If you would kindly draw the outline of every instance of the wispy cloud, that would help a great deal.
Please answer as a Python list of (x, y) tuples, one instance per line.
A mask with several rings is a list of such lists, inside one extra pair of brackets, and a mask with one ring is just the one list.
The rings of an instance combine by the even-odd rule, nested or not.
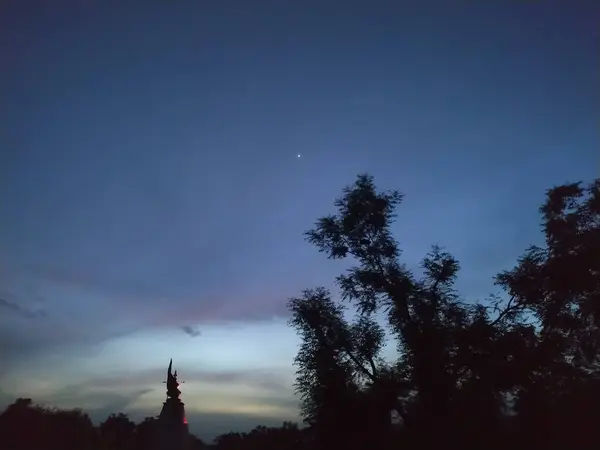
[[(83, 268), (76, 270), (53, 269), (40, 266), (12, 266), (4, 264), (5, 277), (0, 278), (0, 307), (10, 312), (1, 316), (0, 339), (0, 356), (9, 364), (14, 360), (45, 353), (66, 346), (80, 349), (85, 354), (108, 340), (143, 331), (179, 329), (192, 338), (200, 336), (203, 324), (258, 323), (286, 314), (285, 303), (288, 294), (265, 286), (261, 288), (262, 292), (251, 291), (242, 295), (235, 291), (212, 296), (204, 296), (201, 291), (177, 292), (163, 296), (160, 290), (152, 292), (152, 286), (144, 287), (143, 283), (119, 284), (112, 285), (109, 280)], [(20, 300), (24, 298), (35, 300), (36, 304), (41, 302), (29, 286), (44, 292), (43, 308), (33, 309)], [(25, 330), (19, 320), (44, 318)]]
[(140, 318), (156, 322), (167, 322), (172, 326), (178, 326), (174, 321), (193, 323), (228, 321), (259, 321), (277, 316), (286, 316), (285, 299), (294, 292), (279, 287), (276, 283), (256, 289), (244, 289), (242, 296), (239, 288), (220, 287), (218, 293), (205, 293), (201, 285), (182, 290), (168, 279), (159, 279), (140, 281), (130, 281), (114, 280), (110, 277), (85, 266), (76, 268), (58, 269), (41, 265), (29, 265), (12, 268), (11, 272), (47, 288), (74, 290), (87, 297), (102, 298), (105, 308), (110, 309), (114, 312), (133, 314)]
[(293, 389), (289, 379), (280, 374), (263, 370), (249, 370), (247, 371), (218, 371), (193, 374), (203, 381), (208, 383), (224, 385), (233, 384), (242, 384), (257, 389), (274, 392), (289, 392)]
[(7, 300), (3, 298), (0, 298), (0, 307), (8, 310), (19, 316), (24, 318), (31, 319), (42, 317), (46, 317), (47, 315), (46, 311), (42, 310), (32, 310)]
[[(238, 370), (205, 370), (186, 367), (180, 369), (185, 376), (186, 384), (208, 384), (222, 386), (230, 386), (235, 385), (246, 386), (255, 390), (267, 391), (271, 393), (289, 395), (292, 390), (292, 381), (287, 371), (258, 369)], [(117, 372), (105, 374), (90, 378), (83, 382), (63, 388), (65, 392), (80, 393), (97, 389), (116, 388), (130, 390), (145, 386), (155, 386), (157, 381), (164, 378), (165, 367), (133, 372)]]
[(43, 396), (32, 399), (37, 403), (50, 407), (73, 408), (81, 408), (86, 412), (95, 420), (99, 422), (105, 419), (111, 414), (122, 412), (127, 412), (139, 399), (154, 390), (146, 387), (124, 390), (114, 385), (111, 390), (106, 388), (100, 389), (88, 386), (87, 383), (80, 385), (71, 385), (59, 390)]
[(183, 331), (187, 334), (192, 337), (196, 337), (201, 335), (201, 334), (200, 330), (188, 325), (186, 325), (181, 327)]

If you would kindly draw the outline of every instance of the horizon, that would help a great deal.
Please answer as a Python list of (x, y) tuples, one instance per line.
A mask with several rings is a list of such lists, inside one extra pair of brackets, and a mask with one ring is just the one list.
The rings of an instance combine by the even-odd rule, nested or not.
[(360, 172), (372, 174), (379, 189), (397, 189), (405, 195), (394, 230), (408, 268), (415, 269), (433, 244), (440, 244), (462, 263), (456, 288), (471, 302), (498, 291), (492, 276), (513, 266), (525, 248), (542, 240), (538, 210), (547, 189), (566, 182), (588, 181), (598, 176), (598, 81), (596, 25), (599, 9), (595, 2), (497, 2), (400, 6), (384, 0), (369, 4), (327, 1), (297, 5), (233, 2), (234, 6), (181, 0), (154, 4), (70, 1), (58, 6), (38, 1), (4, 3), (0, 8), (0, 46), (7, 69), (1, 72), (0, 140), (3, 201), (0, 214), (6, 218), (0, 240), (0, 371), (0, 407), (19, 397), (58, 407), (81, 407), (97, 422), (122, 411), (136, 421), (159, 414), (165, 391), (162, 381), (170, 358), (184, 383), (181, 388), (190, 431), (205, 440), (230, 430), (244, 431), (260, 424), (278, 425), (287, 420), (300, 423), (292, 363), (299, 340), (287, 324), (286, 300), (320, 284), (335, 291), (334, 279), (344, 268), (304, 241), (303, 232), (333, 209), (333, 202)]

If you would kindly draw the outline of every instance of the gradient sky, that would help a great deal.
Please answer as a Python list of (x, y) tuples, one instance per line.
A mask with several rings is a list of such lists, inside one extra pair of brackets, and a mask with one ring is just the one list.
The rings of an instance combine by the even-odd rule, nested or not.
[(525, 246), (540, 241), (538, 207), (547, 188), (567, 181), (590, 180), (600, 172), (597, 22), (600, 16), (596, 1), (270, 1), (49, 1), (7, 0), (0, 7), (0, 380), (3, 404), (20, 396), (63, 407), (83, 407), (98, 419), (122, 410), (136, 419), (159, 413), (164, 396), (163, 378), (170, 357), (185, 383), (182, 388), (191, 430), (206, 438), (221, 432), (297, 418), (292, 362), (298, 341), (286, 324), (285, 301), (305, 288), (331, 284), (343, 266), (329, 261), (303, 240), (302, 234), (318, 217), (330, 211), (335, 196), (361, 172), (371, 172), (381, 188), (397, 188), (407, 195), (395, 227), (407, 264), (415, 266), (431, 244), (439, 243), (460, 258), (463, 268), (459, 286), (466, 297), (475, 300), (495, 291), (491, 276), (512, 265)]

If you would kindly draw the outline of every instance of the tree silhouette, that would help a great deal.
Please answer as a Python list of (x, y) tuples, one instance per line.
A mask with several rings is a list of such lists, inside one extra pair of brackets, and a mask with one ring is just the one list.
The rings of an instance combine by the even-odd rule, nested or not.
[(121, 413), (117, 414), (111, 414), (105, 421), (100, 424), (100, 433), (103, 441), (109, 450), (125, 450), (132, 447), (134, 444), (136, 426), (134, 422), (130, 420), (126, 414)]
[[(19, 398), (0, 414), (0, 449), (28, 450), (50, 448), (55, 448), (79, 450), (83, 449), (106, 450), (119, 449), (136, 450), (150, 450), (155, 449), (158, 420), (154, 417), (148, 417), (137, 425), (122, 413), (112, 414), (96, 428), (87, 414), (78, 409), (68, 410), (42, 407), (34, 404), (30, 398)], [(206, 447), (200, 439), (190, 433), (190, 450), (199, 450)]]
[[(500, 447), (515, 425), (507, 414), (511, 399), (517, 396), (516, 409), (527, 424), (525, 406), (528, 396), (558, 405), (547, 390), (566, 393), (586, 372), (588, 379), (597, 357), (598, 254), (598, 181), (585, 190), (578, 185), (568, 185), (550, 190), (543, 209), (548, 249), (531, 248), (512, 271), (501, 273), (495, 280), (511, 294), (506, 300), (493, 297), (484, 302), (465, 302), (453, 288), (460, 266), (452, 255), (435, 246), (422, 262), (423, 275), (419, 278), (400, 261), (401, 251), (390, 230), (403, 196), (398, 191), (377, 192), (372, 176), (360, 175), (335, 203), (337, 213), (318, 219), (315, 228), (307, 232), (307, 240), (332, 259), (348, 259), (356, 264), (336, 279), (343, 299), (354, 309), (355, 323), (348, 323), (343, 313), (347, 310), (322, 287), (304, 292), (302, 297), (290, 300), (291, 322), (303, 341), (295, 361), (298, 367), (296, 388), (301, 397), (303, 417), (315, 428), (317, 441), (326, 448), (342, 418), (355, 430), (367, 422), (380, 438), (376, 445), (385, 446), (394, 434), (389, 419), (390, 408), (401, 413), (405, 426), (404, 441), (425, 447), (452, 442), (467, 448)], [(375, 319), (377, 314), (386, 316), (389, 333), (395, 340), (399, 356), (396, 361), (383, 361), (379, 354), (385, 334)], [(338, 432), (337, 441), (352, 433)], [(317, 432), (322, 427), (331, 434)], [(489, 443), (491, 434), (499, 438)]]
[[(201, 450), (205, 448), (206, 448), (206, 444), (200, 439), (196, 436), (190, 433), (189, 436), (189, 450)], [(146, 449), (151, 447), (146, 446), (144, 447), (139, 447)]]
[(46, 448), (50, 445), (54, 448), (70, 449), (93, 448), (97, 443), (95, 429), (88, 415), (77, 409), (73, 410), (66, 410), (50, 409), (33, 405), (31, 399), (19, 398), (0, 415), (0, 432), (2, 448), (13, 449), (21, 449)]
[[(315, 229), (307, 232), (308, 240), (333, 259), (352, 258), (358, 264), (337, 278), (342, 298), (355, 305), (358, 318), (351, 326), (342, 317), (343, 308), (331, 299), (329, 292), (323, 289), (305, 292), (302, 298), (291, 300), (289, 305), (293, 315), (291, 322), (301, 334), (303, 344), (296, 360), (298, 371), (297, 389), (302, 397), (304, 417), (310, 422), (316, 420), (311, 411), (319, 408), (324, 411), (321, 415), (338, 418), (361, 404), (358, 393), (368, 393), (366, 382), (370, 385), (370, 393), (378, 393), (378, 401), (369, 403), (382, 406), (380, 411), (371, 411), (370, 417), (381, 418), (377, 430), (391, 429), (390, 409), (402, 410), (399, 400), (404, 388), (409, 386), (416, 390), (421, 412), (436, 410), (442, 418), (448, 415), (451, 381), (450, 374), (445, 369), (447, 356), (446, 345), (451, 330), (438, 326), (444, 307), (454, 313), (457, 319), (467, 315), (457, 307), (451, 287), (459, 266), (452, 257), (436, 248), (423, 262), (426, 277), (419, 282), (399, 261), (400, 251), (390, 231), (396, 208), (403, 198), (397, 191), (378, 193), (370, 176), (360, 175), (354, 185), (345, 189), (342, 197), (335, 202), (337, 214), (318, 219)], [(382, 309), (387, 312), (388, 321), (402, 355), (395, 365), (388, 365), (378, 357), (384, 341), (384, 331), (372, 317)], [(328, 392), (338, 392), (328, 398), (318, 394), (326, 388)], [(318, 367), (328, 375), (327, 389)], [(385, 389), (379, 372), (388, 374)]]
[(584, 187), (579, 183), (562, 185), (549, 190), (545, 204), (539, 209), (543, 219), (544, 247), (532, 246), (525, 251), (514, 268), (498, 275), (497, 281), (511, 296), (515, 309), (525, 311), (535, 319), (538, 331), (527, 352), (528, 372), (523, 376), (518, 390), (516, 407), (522, 417), (521, 430), (530, 444), (554, 448), (564, 448), (569, 445), (579, 448), (590, 448), (598, 445), (598, 439), (585, 432), (591, 430), (600, 418), (598, 403), (600, 372), (599, 356), (600, 338), (600, 179)]
[(306, 448), (305, 437), (305, 432), (299, 428), (296, 424), (289, 422), (284, 422), (281, 427), (272, 427), (258, 426), (247, 433), (228, 433), (218, 436), (215, 440), (215, 447), (219, 450), (234, 450), (238, 449), (242, 450), (294, 450), (302, 448)]
[(155, 417), (146, 417), (143, 421), (136, 426), (135, 431), (135, 446), (136, 450), (143, 450), (152, 448), (158, 437), (158, 419)]

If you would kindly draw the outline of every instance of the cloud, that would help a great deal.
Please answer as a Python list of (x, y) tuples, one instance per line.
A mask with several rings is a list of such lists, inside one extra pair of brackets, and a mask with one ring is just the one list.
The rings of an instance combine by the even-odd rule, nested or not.
[[(220, 386), (230, 386), (234, 385), (243, 386), (269, 393), (289, 397), (292, 390), (292, 381), (287, 371), (275, 370), (206, 370), (187, 367), (177, 367), (185, 376), (186, 385), (196, 384)], [(140, 371), (132, 372), (119, 371), (103, 375), (95, 376), (77, 384), (65, 387), (61, 392), (78, 393), (90, 392), (94, 389), (111, 389), (118, 388), (127, 391), (132, 391), (145, 386), (155, 386), (159, 381), (164, 379), (166, 368), (157, 368)]]
[(0, 308), (7, 309), (17, 315), (23, 318), (32, 319), (42, 317), (46, 317), (47, 315), (46, 311), (40, 310), (35, 311), (17, 304), (9, 301), (3, 298), (0, 298)]
[(39, 402), (49, 406), (55, 406), (70, 408), (81, 408), (87, 412), (96, 421), (102, 421), (111, 414), (126, 411), (137, 401), (143, 396), (153, 391), (151, 388), (141, 388), (125, 391), (113, 386), (113, 389), (93, 389), (89, 390), (83, 385), (78, 386), (69, 386), (51, 394), (41, 398)]
[[(136, 391), (128, 395), (108, 395), (105, 399), (103, 407), (89, 408), (85, 410), (93, 421), (99, 424), (112, 414), (117, 414), (123, 411), (129, 411), (131, 405), (135, 403), (139, 398), (152, 391), (148, 389)], [(142, 420), (146, 417), (158, 415), (153, 411), (147, 411), (144, 417), (138, 418), (131, 417), (132, 419), (138, 422)]]
[[(84, 267), (60, 269), (38, 265), (11, 267), (11, 275), (18, 275), (43, 286), (42, 290), (60, 290), (75, 291), (87, 297), (101, 299), (105, 309), (109, 309), (117, 316), (132, 315), (151, 325), (166, 324), (177, 327), (182, 323), (189, 324), (235, 321), (259, 321), (281, 316), (287, 316), (286, 299), (296, 292), (279, 287), (275, 284), (250, 288), (234, 286), (219, 286), (218, 290), (205, 292), (202, 285), (194, 285), (184, 289), (174, 285), (169, 279), (159, 279), (131, 281), (116, 280), (90, 269)], [(88, 307), (92, 301), (88, 300)]]
[[(74, 271), (33, 266), (12, 266), (4, 264), (0, 276), (0, 308), (6, 309), (11, 314), (0, 314), (0, 356), (7, 367), (21, 360), (49, 353), (70, 351), (87, 356), (92, 352), (99, 352), (107, 341), (136, 333), (180, 329), (191, 337), (198, 337), (203, 324), (217, 325), (235, 323), (261, 323), (286, 314), (285, 300), (289, 295), (279, 290), (262, 287), (241, 294), (235, 290), (212, 295), (203, 295), (200, 287), (186, 292), (173, 290), (172, 295), (137, 282), (114, 284), (84, 267)], [(27, 299), (34, 307), (28, 306), (20, 299)], [(31, 324), (21, 323), (25, 319), (32, 320)], [(6, 370), (0, 367), (0, 376)]]
[(220, 384), (224, 385), (231, 384), (242, 384), (251, 387), (268, 391), (283, 392), (288, 392), (292, 389), (288, 379), (279, 374), (263, 370), (248, 371), (220, 371), (199, 373), (194, 375), (199, 377), (202, 381), (215, 384)]
[(197, 329), (191, 326), (187, 325), (181, 327), (183, 331), (187, 334), (192, 337), (196, 337), (201, 335), (201, 332)]

